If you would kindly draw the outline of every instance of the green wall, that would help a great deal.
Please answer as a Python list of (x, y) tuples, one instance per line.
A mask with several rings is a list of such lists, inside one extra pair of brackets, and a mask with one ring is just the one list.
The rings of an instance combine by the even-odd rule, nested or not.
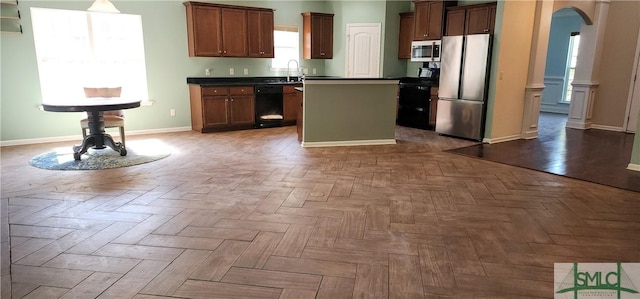
[[(327, 1), (328, 10), (334, 14), (333, 51), (333, 59), (326, 60), (325, 65), (326, 74), (332, 76), (345, 76), (346, 60), (346, 25), (350, 23), (381, 23), (381, 44), (384, 44), (385, 21), (385, 16), (386, 5), (384, 1)], [(381, 67), (383, 66), (382, 61), (384, 54), (381, 49)]]
[(404, 76), (407, 72), (407, 67), (406, 60), (398, 59), (399, 29), (400, 31), (400, 18), (399, 13), (410, 11), (410, 2), (404, 1), (387, 1), (386, 6), (386, 15), (384, 36), (383, 51), (383, 62), (382, 66), (383, 72), (383, 77), (393, 77)]
[[(188, 91), (186, 77), (204, 76), (206, 68), (211, 68), (213, 77), (229, 77), (229, 68), (234, 68), (236, 77), (242, 76), (244, 67), (249, 69), (249, 76), (284, 76), (287, 72), (274, 72), (270, 70), (271, 59), (188, 57), (185, 12), (183, 1), (115, 1), (114, 5), (123, 13), (142, 15), (149, 95), (154, 104), (127, 111), (127, 131), (158, 130), (190, 126)], [(57, 113), (41, 111), (36, 107), (42, 103), (31, 23), (30, 7), (36, 7), (77, 10), (86, 10), (93, 1), (33, 1), (25, 0), (19, 2), (24, 33), (20, 35), (0, 34), (1, 65), (0, 122), (0, 141), (7, 141), (62, 137), (80, 135), (78, 121), (83, 113)], [(336, 13), (334, 24), (334, 60), (301, 60), (300, 64), (311, 72), (314, 67), (319, 75), (343, 76), (345, 66), (345, 31), (347, 23), (368, 22), (382, 24), (381, 42), (385, 45), (382, 50), (381, 67), (385, 76), (403, 76), (406, 62), (397, 60), (397, 42), (392, 35), (397, 35), (397, 20), (390, 16), (403, 6), (407, 7), (409, 0), (367, 1), (285, 1), (274, 0), (270, 1), (209, 1), (218, 3), (275, 8), (275, 25), (296, 25), (302, 31), (302, 18), (299, 14), (307, 11)], [(169, 109), (176, 109), (176, 117), (169, 116)], [(388, 25), (390, 31), (386, 32), (387, 22), (394, 22)], [(391, 39), (388, 46), (384, 43), (386, 39)]]
[[(126, 111), (128, 131), (167, 129), (190, 126), (188, 87), (186, 83), (186, 77), (204, 76), (204, 68), (213, 68), (212, 76), (229, 76), (229, 68), (235, 68), (235, 75), (239, 76), (245, 67), (249, 69), (249, 76), (283, 76), (286, 72), (272, 72), (269, 68), (271, 59), (188, 57), (185, 12), (185, 8), (181, 1), (112, 1), (122, 13), (140, 14), (142, 19), (146, 60), (149, 96), (155, 104)], [(19, 1), (19, 8), (22, 16), (23, 34), (0, 34), (1, 51), (0, 136), (1, 141), (47, 138), (80, 135), (78, 122), (83, 113), (57, 113), (41, 111), (36, 107), (42, 103), (31, 21), (30, 7), (36, 7), (78, 10), (86, 10), (92, 1)], [(274, 16), (276, 24), (297, 25), (302, 31), (302, 21), (301, 12), (310, 11), (324, 12), (327, 4), (323, 1), (227, 1), (229, 3), (259, 7), (270, 7), (276, 9)], [(324, 74), (324, 60), (303, 60), (300, 64), (310, 70), (316, 67), (318, 76)], [(169, 116), (169, 109), (176, 109), (176, 117)]]

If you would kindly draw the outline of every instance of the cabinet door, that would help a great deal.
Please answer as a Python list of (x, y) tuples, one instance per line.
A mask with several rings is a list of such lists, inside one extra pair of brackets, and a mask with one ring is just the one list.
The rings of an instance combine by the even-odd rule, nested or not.
[(428, 125), (431, 127), (435, 127), (436, 123), (437, 110), (438, 96), (438, 88), (436, 87), (431, 87), (430, 97), (429, 108), (429, 120)]
[(427, 38), (429, 22), (428, 18), (429, 18), (429, 2), (415, 2), (414, 21), (414, 35), (413, 40), (424, 40)]
[(331, 59), (333, 56), (333, 15), (320, 13), (307, 12), (302, 13), (303, 19), (303, 59)]
[(208, 128), (213, 127), (224, 126), (228, 124), (229, 122), (227, 110), (228, 102), (227, 96), (204, 96), (202, 102), (203, 100), (202, 114), (203, 112), (203, 127)]
[(411, 59), (411, 43), (413, 36), (414, 21), (414, 17), (413, 13), (401, 13), (400, 16), (399, 44), (398, 47), (398, 59)]
[(284, 94), (283, 97), (283, 115), (284, 121), (295, 121), (297, 117), (297, 111), (300, 105), (297, 94), (295, 93), (291, 93), (289, 94)]
[(466, 22), (467, 34), (476, 34), (489, 33), (489, 7), (483, 6), (484, 7), (471, 8), (467, 9)]
[(442, 25), (444, 10), (444, 3), (441, 1), (433, 1), (428, 3), (429, 8), (428, 11), (428, 22), (427, 33), (426, 40), (436, 40), (442, 38)]
[(248, 56), (247, 37), (247, 17), (246, 10), (242, 9), (234, 9), (224, 8), (221, 10), (222, 28), (222, 34), (223, 56), (232, 57), (244, 57)]
[(446, 17), (445, 35), (448, 36), (460, 35), (464, 35), (466, 11), (465, 9), (453, 9), (451, 10), (447, 10)]
[(274, 58), (274, 16), (273, 12), (261, 12), (261, 33), (262, 57), (269, 58)]
[(247, 12), (248, 34), (248, 53), (250, 57), (270, 58), (274, 57), (273, 33), (274, 27), (273, 16), (273, 12), (263, 11), (250, 11)]
[(326, 59), (332, 59), (333, 53), (333, 16), (322, 16), (322, 28), (320, 32), (322, 41), (321, 46), (321, 50), (320, 57)]
[(323, 28), (323, 17), (319, 15), (312, 15), (311, 18), (311, 58), (313, 59), (322, 58), (321, 55), (323, 49), (322, 44), (324, 39), (322, 30)]
[(303, 92), (297, 92), (296, 95), (298, 98), (299, 106), (297, 110), (296, 126), (297, 128), (298, 141), (302, 141), (303, 135)]
[(230, 99), (230, 122), (232, 125), (249, 124), (254, 124), (254, 110), (253, 95), (232, 95)]
[(215, 7), (199, 6), (193, 5), (187, 15), (189, 42), (189, 56), (222, 56), (222, 43), (220, 21), (221, 23), (220, 9)]

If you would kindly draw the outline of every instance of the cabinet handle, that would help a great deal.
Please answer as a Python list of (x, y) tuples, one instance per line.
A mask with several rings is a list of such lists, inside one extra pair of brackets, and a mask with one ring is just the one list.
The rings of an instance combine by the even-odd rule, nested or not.
[(235, 101), (233, 100), (235, 99), (231, 98), (231, 102)]
[(228, 102), (229, 100), (230, 99), (225, 99), (225, 102)]
[(228, 52), (226, 50), (222, 52), (225, 54)]
[(489, 32), (489, 29), (484, 29), (484, 32)]
[(221, 52), (219, 49), (218, 54), (222, 54), (222, 50)]

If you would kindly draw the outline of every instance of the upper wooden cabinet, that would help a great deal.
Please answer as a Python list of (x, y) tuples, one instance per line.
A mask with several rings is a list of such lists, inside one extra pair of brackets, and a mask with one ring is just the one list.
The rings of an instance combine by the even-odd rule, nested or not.
[(256, 11), (250, 10), (247, 12), (248, 18), (248, 49), (250, 57), (273, 58), (274, 56), (274, 38), (273, 34), (274, 30), (274, 17), (272, 11)]
[(447, 19), (446, 24), (445, 35), (481, 34), (487, 33), (492, 34), (494, 33), (496, 10), (498, 4), (494, 2), (490, 3), (447, 8), (446, 17)]
[(248, 56), (247, 38), (248, 34), (247, 27), (247, 14), (246, 10), (240, 9), (236, 9), (222, 8), (221, 11), (222, 45), (222, 56), (233, 57), (244, 57)]
[(445, 8), (451, 6), (455, 5), (458, 1), (418, 0), (413, 1), (415, 5), (414, 20), (414, 33), (413, 40), (436, 40), (442, 38), (442, 33)]
[(404, 13), (400, 13), (400, 24), (399, 35), (398, 58), (401, 59), (411, 59), (411, 44), (414, 34), (413, 32), (414, 28), (414, 13), (410, 12), (406, 12)]
[[(189, 56), (230, 57), (273, 57), (273, 9), (268, 9), (226, 5), (210, 3), (194, 2), (185, 2), (187, 17), (188, 42)], [(253, 46), (252, 53), (249, 53), (249, 46)], [(259, 16), (254, 20), (256, 11)], [(265, 33), (270, 28), (270, 34)], [(251, 13), (251, 18), (247, 17)]]
[(332, 59), (333, 55), (333, 14), (318, 13), (310, 12), (302, 13), (303, 19), (303, 59)]
[(451, 7), (446, 9), (445, 36), (460, 35), (465, 35), (465, 25), (466, 11), (465, 7)]
[(497, 3), (488, 3), (490, 4), (481, 5), (477, 7), (467, 8), (466, 17), (466, 34), (475, 34), (488, 33), (493, 34), (495, 25), (495, 17), (496, 13)]

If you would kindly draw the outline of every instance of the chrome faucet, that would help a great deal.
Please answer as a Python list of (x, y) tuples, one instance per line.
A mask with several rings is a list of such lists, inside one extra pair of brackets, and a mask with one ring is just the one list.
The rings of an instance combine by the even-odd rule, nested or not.
[(292, 59), (288, 61), (287, 66), (287, 82), (290, 82), (290, 72), (291, 70), (289, 66), (292, 61), (295, 62), (296, 66), (296, 69), (299, 73), (300, 69), (299, 64), (297, 60), (293, 59)]

